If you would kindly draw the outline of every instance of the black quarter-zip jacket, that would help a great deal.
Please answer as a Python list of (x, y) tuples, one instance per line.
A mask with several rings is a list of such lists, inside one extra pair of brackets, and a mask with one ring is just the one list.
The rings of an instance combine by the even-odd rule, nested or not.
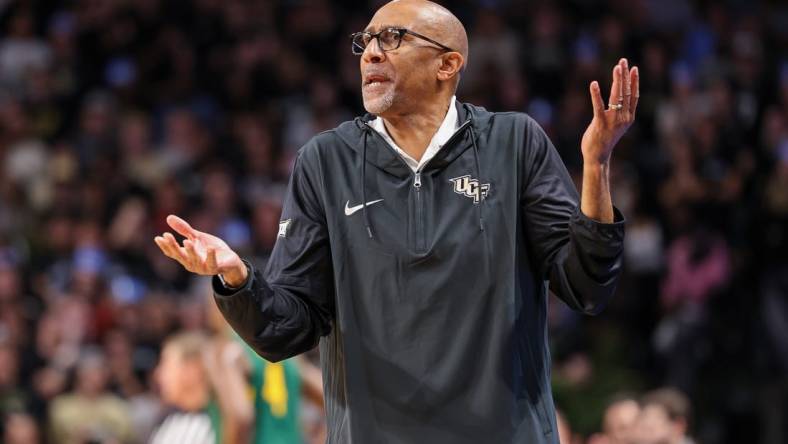
[(235, 330), (263, 357), (274, 362), (306, 351), (320, 343), (329, 443), (558, 443), (550, 381), (550, 363), (546, 320), (548, 287), (573, 309), (596, 315), (613, 295), (620, 272), (624, 231), (623, 218), (617, 209), (611, 225), (590, 220), (580, 212), (577, 192), (555, 148), (536, 122), (523, 113), (492, 113), (474, 105), (457, 103), (460, 127), (438, 153), (416, 174), (367, 122), (374, 116), (366, 115), (317, 135), (299, 151), (285, 199), (278, 239), (264, 272), (248, 264), (251, 276), (239, 291), (228, 290), (217, 277), (213, 281), (216, 303)]

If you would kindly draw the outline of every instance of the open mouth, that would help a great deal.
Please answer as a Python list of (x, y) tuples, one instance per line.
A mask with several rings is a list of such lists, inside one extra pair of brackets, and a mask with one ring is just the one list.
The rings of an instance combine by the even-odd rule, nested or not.
[(378, 86), (386, 82), (390, 82), (390, 79), (385, 76), (378, 74), (373, 74), (366, 76), (363, 82), (363, 86), (368, 87), (373, 87)]

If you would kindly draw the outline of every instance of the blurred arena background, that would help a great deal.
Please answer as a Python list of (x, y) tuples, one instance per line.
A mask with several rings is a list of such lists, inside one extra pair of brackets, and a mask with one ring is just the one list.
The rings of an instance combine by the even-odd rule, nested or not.
[[(255, 409), (253, 425), (282, 432), (254, 442), (273, 443), (322, 442), (324, 435), (316, 352), (278, 367), (222, 350), (239, 350), (231, 334), (211, 315), (209, 280), (190, 276), (159, 252), (152, 238), (166, 230), (165, 215), (175, 213), (228, 241), (233, 249), (263, 264), (276, 238), (282, 191), (296, 150), (314, 134), (362, 112), (357, 58), (351, 55), (348, 34), (363, 29), (380, 2), (309, 0), (111, 0), (29, 1), (0, 0), (0, 435), (4, 443), (144, 443), (166, 409), (162, 384), (168, 383), (159, 357), (166, 339), (185, 345), (184, 332), (201, 332), (204, 346), (191, 383), (217, 389), (214, 373), (243, 367)], [(642, 94), (636, 123), (614, 151), (613, 199), (628, 219), (625, 276), (612, 304), (597, 318), (580, 317), (554, 300), (550, 312), (555, 399), (564, 419), (562, 443), (616, 444), (741, 443), (785, 444), (788, 440), (788, 3), (776, 1), (593, 0), (547, 1), (442, 1), (465, 23), (471, 37), (470, 62), (457, 98), (498, 111), (527, 111), (547, 130), (570, 170), (580, 176), (579, 140), (592, 115), (587, 83), (598, 78), (605, 91), (611, 66), (622, 56), (641, 68)]]

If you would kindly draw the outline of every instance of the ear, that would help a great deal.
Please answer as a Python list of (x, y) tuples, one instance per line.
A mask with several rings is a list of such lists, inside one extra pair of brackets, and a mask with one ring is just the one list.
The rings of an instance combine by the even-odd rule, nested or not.
[(449, 52), (442, 55), (440, 59), (440, 65), (437, 74), (437, 79), (441, 81), (447, 81), (457, 76), (464, 66), (464, 57), (458, 52)]
[(688, 423), (686, 419), (682, 418), (677, 418), (674, 422), (674, 431), (676, 432), (676, 436), (684, 436), (686, 433), (688, 429)]

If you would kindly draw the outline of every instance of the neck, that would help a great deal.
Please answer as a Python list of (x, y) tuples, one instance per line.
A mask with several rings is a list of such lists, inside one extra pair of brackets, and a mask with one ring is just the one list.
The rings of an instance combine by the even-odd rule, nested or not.
[(395, 113), (390, 115), (382, 116), (387, 131), (398, 146), (414, 159), (420, 160), (426, 150), (428, 145), (445, 118), (451, 101), (451, 97), (437, 100), (420, 108), (417, 112)]
[(84, 398), (91, 400), (95, 400), (100, 397), (103, 393), (101, 391), (85, 390), (79, 390), (79, 395)]

